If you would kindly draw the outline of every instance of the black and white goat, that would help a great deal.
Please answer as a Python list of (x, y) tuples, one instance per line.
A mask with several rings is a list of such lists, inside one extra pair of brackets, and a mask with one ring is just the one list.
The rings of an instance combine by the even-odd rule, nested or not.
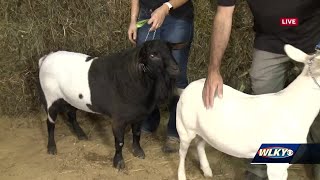
[(122, 148), (124, 144), (124, 135), (125, 127), (130, 124), (132, 128), (133, 138), (133, 155), (140, 158), (145, 158), (144, 152), (140, 145), (140, 129), (141, 121), (145, 119), (151, 112), (157, 104), (169, 98), (173, 92), (176, 78), (179, 73), (179, 68), (172, 55), (172, 49), (182, 48), (185, 44), (174, 44), (158, 40), (146, 41), (143, 45), (117, 53), (102, 57), (91, 57), (87, 55), (79, 53), (63, 51), (54, 52), (42, 57), (39, 61), (39, 78), (42, 92), (45, 98), (45, 106), (47, 114), (48, 142), (48, 154), (56, 154), (57, 150), (54, 138), (55, 121), (59, 112), (67, 112), (69, 121), (70, 121), (79, 139), (86, 139), (87, 137), (79, 125), (76, 119), (76, 110), (78, 109), (89, 112), (107, 115), (112, 118), (112, 128), (115, 139), (115, 155), (113, 159), (113, 166), (122, 169), (125, 165), (122, 154)]

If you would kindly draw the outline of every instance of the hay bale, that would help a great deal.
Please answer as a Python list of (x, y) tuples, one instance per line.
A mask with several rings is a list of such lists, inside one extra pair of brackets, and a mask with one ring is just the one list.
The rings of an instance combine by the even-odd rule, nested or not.
[[(51, 0), (35, 0), (31, 1), (21, 0), (12, 0), (10, 1), (0, 1), (0, 51), (1, 55), (0, 62), (0, 103), (0, 114), (11, 115), (22, 115), (39, 112), (40, 108), (37, 89), (38, 73), (38, 59), (43, 55), (51, 51), (62, 50), (66, 50), (80, 52), (96, 56), (117, 51), (131, 46), (127, 38), (127, 28), (129, 24), (130, 1), (124, 0), (92, 0), (88, 1), (84, 0), (67, 1)], [(235, 14), (231, 39), (224, 59), (222, 65), (222, 71), (225, 82), (238, 89), (249, 86), (247, 71), (248, 71), (250, 64), (253, 37), (252, 30), (252, 23), (246, 2), (243, 0), (237, 2), (237, 6)], [(212, 19), (215, 12), (216, 1), (199, 0), (194, 2), (196, 15), (194, 41), (191, 52), (188, 72), (190, 81), (206, 76), (209, 53), (209, 45)]]

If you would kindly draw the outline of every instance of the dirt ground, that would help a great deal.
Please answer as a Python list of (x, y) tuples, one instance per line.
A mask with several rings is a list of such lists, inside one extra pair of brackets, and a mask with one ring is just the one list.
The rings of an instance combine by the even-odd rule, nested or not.
[[(55, 180), (66, 179), (71, 180), (75, 179), (98, 180), (102, 179), (113, 180), (132, 180), (136, 179), (143, 180), (169, 180), (177, 179), (177, 171), (179, 159), (178, 153), (170, 154), (164, 154), (161, 150), (164, 139), (167, 114), (164, 115), (161, 126), (155, 134), (151, 136), (142, 136), (141, 143), (146, 155), (146, 159), (139, 159), (132, 156), (131, 149), (131, 133), (128, 131), (125, 137), (125, 145), (123, 151), (126, 167), (124, 171), (118, 171), (112, 167), (112, 160), (114, 153), (114, 144), (110, 121), (105, 117), (88, 115), (80, 112), (79, 122), (82, 127), (89, 137), (89, 141), (79, 141), (69, 127), (62, 116), (58, 117), (55, 134), (58, 153), (57, 155), (48, 155), (46, 150), (47, 138), (46, 124), (44, 115), (38, 115), (30, 117), (18, 118), (14, 118), (0, 117), (0, 180), (20, 179), (27, 180)], [(234, 179), (243, 179), (243, 175), (245, 168), (245, 164), (243, 160), (231, 157), (217, 151), (211, 147), (207, 146), (206, 151), (213, 173), (213, 179), (217, 180)], [(188, 153), (186, 163), (187, 178), (191, 180), (200, 180), (205, 179), (200, 169), (195, 147), (191, 146)], [(289, 179), (296, 180), (307, 179), (308, 169), (300, 165), (293, 165), (289, 170)]]

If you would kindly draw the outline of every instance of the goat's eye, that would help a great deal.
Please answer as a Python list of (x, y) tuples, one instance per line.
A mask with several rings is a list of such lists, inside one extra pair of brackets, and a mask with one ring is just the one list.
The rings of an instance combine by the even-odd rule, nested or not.
[(160, 58), (159, 54), (160, 55), (158, 52), (153, 52), (152, 54), (151, 52), (149, 56), (150, 60), (159, 60)]
[(151, 53), (149, 57), (152, 59), (157, 58), (158, 57), (158, 53), (152, 53), (152, 55)]

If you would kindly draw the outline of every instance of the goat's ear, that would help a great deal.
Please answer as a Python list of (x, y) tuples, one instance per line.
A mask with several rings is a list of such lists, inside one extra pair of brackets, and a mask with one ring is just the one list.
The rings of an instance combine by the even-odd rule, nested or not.
[(290, 59), (295, 60), (295, 61), (304, 63), (307, 59), (309, 55), (304, 52), (301, 50), (291, 45), (287, 44), (284, 46), (284, 50)]
[(167, 43), (169, 47), (173, 50), (177, 50), (182, 49), (189, 45), (189, 42), (175, 43), (171, 43), (169, 42)]

